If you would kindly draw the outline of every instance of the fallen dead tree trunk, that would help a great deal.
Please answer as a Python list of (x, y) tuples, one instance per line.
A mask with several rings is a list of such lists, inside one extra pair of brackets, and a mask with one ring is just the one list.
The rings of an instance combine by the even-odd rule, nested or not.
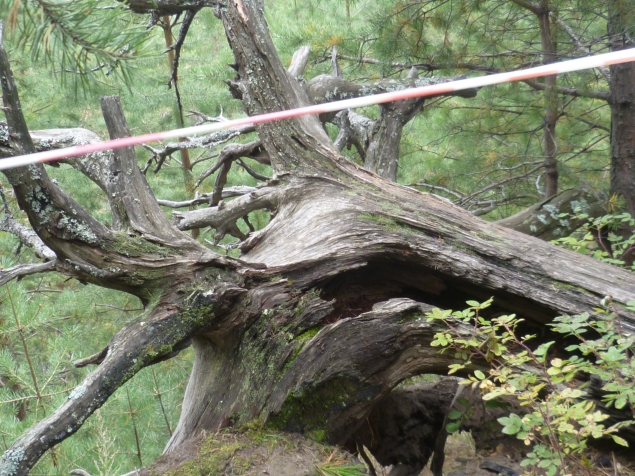
[[(599, 300), (610, 293), (629, 332), (635, 331), (635, 315), (622, 306), (635, 298), (635, 284), (629, 273), (553, 246), (539, 239), (484, 221), (447, 202), (388, 181), (347, 161), (332, 144), (316, 118), (308, 117), (257, 126), (257, 132), (275, 175), (264, 187), (213, 207), (178, 213), (174, 225), (166, 219), (136, 162), (132, 148), (118, 151), (103, 173), (110, 192), (106, 195), (115, 216), (111, 228), (99, 222), (49, 178), (43, 165), (5, 172), (18, 201), (41, 239), (57, 255), (59, 271), (78, 279), (138, 296), (147, 308), (145, 315), (115, 334), (96, 370), (72, 393), (62, 407), (19, 437), (0, 460), (0, 473), (27, 474), (43, 453), (73, 433), (113, 392), (144, 367), (170, 357), (190, 339), (195, 349), (195, 363), (184, 399), (181, 419), (165, 451), (172, 452), (193, 437), (261, 419), (280, 429), (300, 431), (344, 444), (381, 399), (405, 378), (424, 373), (443, 373), (455, 358), (428, 345), (442, 326), (422, 318), (432, 306), (461, 310), (468, 299), (483, 301), (494, 295), (493, 312), (515, 313), (538, 328), (560, 314), (593, 311)], [(303, 89), (280, 64), (268, 33), (260, 2), (235, 1), (216, 9), (235, 55), (243, 101), (249, 115), (292, 108), (309, 102)], [(236, 232), (236, 221), (261, 208), (273, 213), (270, 224), (240, 241), (241, 259), (221, 256), (182, 233), (186, 229), (213, 225), (217, 239)], [(15, 153), (34, 151), (11, 77), (8, 61), (0, 62), (11, 143)], [(111, 136), (120, 137), (128, 133), (116, 98), (103, 98), (102, 105)]]
[[(510, 217), (497, 221), (498, 224), (547, 241), (558, 239), (569, 235), (589, 220), (608, 214), (608, 196), (602, 191), (592, 192), (582, 189), (572, 189), (561, 193), (536, 204)], [(576, 216), (582, 214), (586, 215), (588, 219), (581, 219)]]

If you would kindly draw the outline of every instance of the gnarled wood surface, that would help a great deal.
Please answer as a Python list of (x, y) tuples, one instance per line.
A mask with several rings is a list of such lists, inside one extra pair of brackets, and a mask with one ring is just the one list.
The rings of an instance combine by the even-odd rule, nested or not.
[[(19, 202), (42, 241), (56, 254), (60, 271), (83, 280), (138, 295), (148, 307), (145, 315), (114, 335), (96, 369), (72, 394), (61, 408), (20, 437), (0, 460), (0, 475), (25, 475), (45, 451), (74, 432), (112, 393), (140, 369), (171, 356), (191, 338), (197, 354), (178, 427), (166, 451), (199, 433), (259, 418), (281, 428), (320, 432), (332, 442), (344, 442), (383, 396), (406, 377), (427, 372), (443, 372), (454, 359), (428, 346), (439, 326), (421, 318), (430, 307), (463, 308), (465, 300), (495, 298), (493, 312), (517, 313), (538, 327), (560, 314), (592, 311), (602, 297), (611, 295), (629, 332), (635, 331), (635, 315), (623, 306), (635, 298), (635, 283), (628, 273), (479, 218), (436, 197), (390, 182), (346, 160), (326, 135), (317, 117), (307, 117), (256, 126), (261, 146), (270, 160), (274, 177), (258, 189), (212, 207), (177, 213), (174, 225), (166, 222), (138, 167), (132, 150), (122, 150), (100, 173), (118, 193), (108, 194), (110, 205), (120, 213), (114, 230), (97, 221), (48, 178), (42, 165), (7, 172)], [(236, 86), (250, 115), (306, 105), (309, 100), (303, 86), (280, 64), (266, 26), (262, 0), (217, 2), (165, 2), (128, 2), (137, 10), (157, 8), (163, 13), (213, 4), (235, 55), (239, 76)], [(185, 235), (184, 230), (210, 225), (216, 229), (216, 238), (235, 233), (236, 221), (256, 209), (272, 211), (271, 223), (241, 242), (241, 260), (222, 257)], [(18, 152), (35, 150), (23, 120), (5, 52), (0, 50), (0, 70), (12, 148)], [(102, 100), (112, 137), (127, 133), (116, 99)]]

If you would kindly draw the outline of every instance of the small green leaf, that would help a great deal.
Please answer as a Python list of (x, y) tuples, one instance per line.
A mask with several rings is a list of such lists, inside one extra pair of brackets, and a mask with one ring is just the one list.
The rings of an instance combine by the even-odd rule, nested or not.
[(629, 446), (627, 441), (620, 437), (616, 435), (611, 435), (612, 439), (618, 444), (627, 447)]
[(446, 427), (446, 431), (449, 433), (453, 433), (459, 430), (460, 428), (460, 423), (458, 422), (450, 422)]

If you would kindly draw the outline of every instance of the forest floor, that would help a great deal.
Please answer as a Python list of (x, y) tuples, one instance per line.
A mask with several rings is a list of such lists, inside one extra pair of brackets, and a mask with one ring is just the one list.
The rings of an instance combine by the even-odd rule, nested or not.
[(158, 475), (181, 476), (219, 475), (266, 476), (314, 476), (318, 474), (337, 474), (331, 470), (355, 467), (363, 472), (367, 469), (355, 457), (339, 449), (317, 443), (298, 434), (273, 432), (260, 430), (249, 430), (244, 433), (229, 431), (222, 431), (214, 435), (206, 436), (184, 443), (175, 451), (160, 458), (148, 467), (141, 470), (135, 476), (153, 476)]
[[(183, 444), (175, 451), (160, 458), (149, 466), (137, 472), (134, 476), (153, 476), (160, 475), (177, 476), (224, 475), (263, 476), (309, 476), (324, 475), (369, 474), (367, 467), (352, 455), (342, 450), (315, 442), (298, 434), (282, 433), (257, 428), (239, 432), (226, 429), (213, 435), (204, 435)], [(523, 458), (522, 442), (507, 438), (501, 441), (495, 448), (477, 450), (474, 440), (468, 431), (449, 436), (446, 446), (446, 457), (444, 467), (444, 476), (491, 476), (495, 474), (506, 476), (521, 476), (523, 472), (520, 462)], [(609, 456), (598, 453), (585, 476), (634, 476), (635, 472), (628, 455)], [(388, 476), (392, 468), (382, 466), (369, 455), (377, 476)], [(432, 476), (432, 472), (426, 467), (419, 476)], [(347, 472), (354, 468), (358, 471)]]
[[(524, 457), (522, 452), (522, 443), (510, 439), (504, 440), (494, 448), (477, 450), (474, 441), (469, 432), (463, 432), (456, 434), (450, 435), (446, 444), (446, 456), (443, 472), (444, 476), (491, 476), (499, 474), (505, 476), (523, 476), (523, 468), (519, 465)], [(584, 476), (635, 476), (635, 462), (629, 454), (613, 455), (602, 454), (598, 452), (595, 455), (588, 472), (584, 472)], [(391, 467), (382, 467), (373, 460), (377, 476), (386, 476), (390, 473)], [(432, 470), (425, 468), (419, 476), (433, 476)], [(583, 476), (581, 473), (573, 476)]]

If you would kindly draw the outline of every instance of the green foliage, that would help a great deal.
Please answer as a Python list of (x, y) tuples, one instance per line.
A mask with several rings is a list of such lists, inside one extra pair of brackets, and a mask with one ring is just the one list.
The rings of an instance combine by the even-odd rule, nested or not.
[(359, 466), (341, 465), (330, 463), (324, 463), (326, 464), (317, 465), (316, 469), (319, 475), (320, 476), (361, 476), (366, 474), (364, 466)]
[[(385, 1), (357, 3), (349, 23), (335, 21), (342, 13), (341, 2), (304, 2), (299, 15), (319, 10), (328, 14), (313, 15), (291, 28), (291, 46), (309, 42), (313, 46), (315, 64), (310, 74), (329, 73), (328, 56), (333, 46), (338, 46), (344, 78), (365, 81), (380, 78), (404, 78), (412, 65), (423, 76), (451, 77), (522, 68), (541, 61), (539, 24), (535, 15), (512, 2), (449, 0), (422, 0), (399, 2)], [(491, 218), (508, 216), (539, 200), (541, 183), (536, 181), (544, 156), (541, 130), (544, 122), (544, 94), (521, 82), (481, 89), (475, 99), (439, 98), (427, 101), (421, 113), (405, 128), (400, 148), (399, 181), (406, 184), (423, 183), (422, 190), (433, 191), (454, 201), (478, 192), (466, 205), (471, 211), (483, 208), (493, 200), (502, 200)], [(557, 151), (561, 187), (574, 188), (584, 182), (598, 188), (607, 188), (604, 175), (609, 162), (608, 145), (609, 108), (605, 102), (594, 99), (558, 97)], [(549, 5), (558, 21), (553, 26), (559, 60), (583, 55), (562, 25), (574, 31), (583, 43), (606, 49), (594, 40), (606, 34), (606, 20), (597, 12), (606, 9), (606, 3), (550, 0)], [(593, 71), (558, 76), (558, 84), (582, 90), (608, 90), (605, 80)], [(368, 108), (362, 113), (377, 117), (376, 109)], [(486, 188), (500, 182), (498, 187)], [(279, 15), (276, 26), (282, 23)]]
[[(553, 243), (576, 252), (589, 255), (603, 262), (612, 264), (635, 271), (635, 264), (628, 265), (622, 258), (633, 252), (635, 245), (635, 234), (631, 232), (635, 226), (635, 220), (629, 213), (609, 214), (596, 218), (590, 218), (587, 214), (577, 211), (573, 218), (583, 221), (582, 232), (574, 234), (553, 241)], [(562, 214), (561, 218), (569, 218), (569, 214)]]
[[(125, 294), (68, 281), (54, 275), (35, 278), (25, 278), (19, 283), (10, 283), (0, 289), (0, 452), (4, 452), (15, 438), (64, 403), (70, 393), (89, 373), (91, 369), (76, 369), (71, 362), (101, 350), (121, 325), (137, 316), (141, 311), (139, 302)], [(144, 370), (114, 394), (112, 398), (85, 423), (76, 436), (65, 441), (40, 460), (32, 474), (61, 475), (81, 466), (93, 475), (121, 474), (148, 463), (161, 454), (166, 442), (176, 425), (192, 355), (187, 353), (175, 359)], [(9, 267), (15, 264), (7, 255), (8, 239), (0, 239), (3, 254), (2, 267)]]
[[(463, 397), (457, 399), (452, 411), (451, 409), (447, 416), (449, 422), (446, 426), (447, 433), (454, 433), (460, 430), (463, 422), (468, 422), (474, 412), (474, 410), (469, 400)], [(462, 406), (462, 409), (456, 409), (456, 405)]]
[(71, 77), (75, 86), (80, 85), (87, 87), (99, 77), (118, 76), (125, 80), (129, 79), (129, 60), (145, 55), (144, 44), (148, 37), (140, 18), (127, 10), (123, 4), (107, 6), (97, 0), (15, 0), (0, 3), (0, 15), (7, 18), (6, 28), (14, 35), (18, 46), (24, 51), (30, 51), (34, 60), (42, 59), (55, 68), (53, 72), (64, 78)]
[[(468, 301), (469, 308), (458, 312), (435, 310), (427, 314), (428, 320), (441, 320), (447, 324), (449, 330), (436, 334), (432, 345), (454, 353), (459, 363), (450, 365), (450, 374), (471, 367), (482, 366), (484, 370), (475, 370), (462, 384), (480, 388), (485, 401), (504, 398), (517, 400), (527, 411), (520, 415), (513, 413), (498, 420), (503, 427), (503, 433), (515, 436), (531, 448), (521, 466), (543, 470), (548, 476), (576, 474), (576, 469), (587, 463), (588, 440), (610, 436), (616, 444), (627, 446), (627, 442), (618, 434), (620, 429), (635, 423), (635, 337), (623, 332), (618, 309), (608, 301), (607, 308), (597, 309), (594, 315), (561, 316), (553, 320), (552, 331), (564, 337), (573, 338), (576, 343), (566, 347), (567, 357), (552, 357), (554, 340), (531, 347), (532, 335), (518, 336), (518, 327), (523, 322), (514, 315), (506, 315), (487, 319), (481, 313), (491, 305), (491, 299), (483, 303)], [(603, 404), (623, 411), (631, 416), (609, 426), (605, 423), (609, 416), (591, 400), (585, 400), (587, 383), (578, 380), (584, 375), (599, 379), (603, 384)], [(449, 432), (457, 431), (465, 412), (456, 410), (450, 414)], [(455, 324), (457, 320), (474, 325), (471, 335), (459, 332)]]

